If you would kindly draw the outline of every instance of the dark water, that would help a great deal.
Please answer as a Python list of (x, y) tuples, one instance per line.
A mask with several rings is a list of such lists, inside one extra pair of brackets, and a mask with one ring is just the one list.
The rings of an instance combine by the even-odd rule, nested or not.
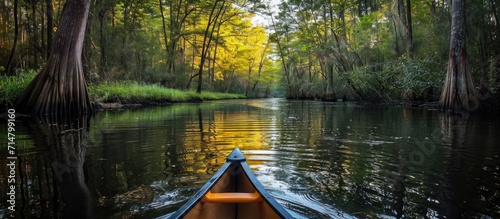
[[(216, 172), (234, 147), (240, 147), (257, 177), (273, 196), (297, 218), (500, 218), (500, 147), (498, 143), (500, 123), (498, 117), (474, 116), (464, 118), (439, 115), (436, 111), (398, 107), (382, 108), (361, 107), (343, 103), (332, 103), (289, 101), (278, 99), (210, 102), (201, 104), (185, 104), (124, 111), (100, 112), (89, 120), (51, 121), (17, 121), (16, 126), (16, 145), (18, 154), (16, 178), (17, 182), (16, 216), (30, 218), (152, 218), (173, 212), (179, 207)], [(8, 175), (6, 142), (7, 124), (1, 120), (0, 125), (0, 192), (6, 201)], [(0, 219), (8, 216), (8, 203), (3, 200), (0, 204)]]

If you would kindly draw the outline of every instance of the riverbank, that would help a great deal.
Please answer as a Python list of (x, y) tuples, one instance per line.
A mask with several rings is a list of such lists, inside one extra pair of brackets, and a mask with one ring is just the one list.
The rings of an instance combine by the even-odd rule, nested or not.
[[(97, 109), (112, 109), (136, 107), (146, 105), (157, 105), (182, 102), (200, 102), (208, 100), (235, 99), (243, 99), (247, 97), (242, 94), (219, 93), (213, 92), (203, 92), (200, 94), (190, 90), (186, 91), (166, 88), (159, 85), (141, 84), (130, 81), (116, 82), (96, 84), (91, 84), (87, 87), (92, 103), (93, 101)], [(16, 76), (0, 76), (0, 109), (12, 107), (16, 99), (36, 76), (36, 72), (27, 72)]]
[(188, 91), (184, 91), (166, 88), (158, 85), (142, 85), (135, 82), (114, 82), (95, 85), (90, 85), (88, 88), (91, 99), (96, 105), (97, 109), (104, 109), (127, 108), (148, 105), (157, 105), (182, 102), (200, 102), (208, 100), (237, 99), (243, 99), (247, 97), (242, 94), (218, 93), (205, 91), (200, 94), (190, 90)]
[[(153, 105), (160, 105), (183, 102), (200, 102), (208, 100), (237, 99), (243, 99), (247, 97), (242, 94), (233, 94), (209, 92), (205, 91), (199, 94), (194, 91), (185, 91), (166, 88), (159, 85), (151, 84), (142, 84), (132, 81), (124, 81), (120, 82), (116, 82), (96, 84), (90, 84), (88, 87), (90, 97), (97, 110), (104, 109), (115, 109), (132, 108)], [(17, 76), (0, 76), (0, 112), (3, 112), (14, 105), (16, 99), (30, 83), (37, 74), (35, 70), (27, 70)], [(496, 113), (500, 112), (500, 95), (488, 94), (490, 95), (482, 95), (482, 99), (480, 112), (489, 112)], [(427, 108), (433, 109), (437, 109), (437, 102), (409, 101), (393, 101), (395, 102), (381, 104), (384, 105), (401, 105), (409, 107)], [(382, 103), (378, 101), (371, 102), (359, 101), (358, 105), (364, 106), (369, 105), (379, 105)]]

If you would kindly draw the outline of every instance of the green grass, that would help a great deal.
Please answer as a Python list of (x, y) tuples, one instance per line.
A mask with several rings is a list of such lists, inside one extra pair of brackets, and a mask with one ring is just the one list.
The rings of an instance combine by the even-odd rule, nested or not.
[(114, 82), (112, 83), (107, 83), (96, 85), (89, 85), (89, 91), (92, 101), (109, 102), (134, 103), (152, 103), (175, 102), (185, 102), (205, 100), (236, 99), (247, 98), (241, 94), (213, 93), (215, 92), (203, 92), (199, 94), (194, 91), (183, 91), (167, 88), (157, 85), (142, 85), (135, 82)]
[(14, 101), (19, 97), (24, 90), (35, 77), (38, 73), (34, 70), (27, 70), (20, 73), (16, 76), (10, 76), (0, 75), (0, 104), (10, 105), (14, 105)]
[[(155, 104), (169, 102), (188, 102), (206, 100), (236, 99), (247, 98), (241, 94), (215, 93), (213, 92), (203, 92), (199, 94), (194, 91), (183, 91), (167, 88), (157, 85), (143, 85), (136, 82), (110, 82), (112, 83), (94, 84), (89, 84), (88, 89), (91, 101), (108, 102), (135, 103), (142, 103)], [(33, 70), (28, 70), (16, 76), (0, 76), (0, 104), (7, 105), (13, 105), (16, 99), (36, 76), (37, 72)]]

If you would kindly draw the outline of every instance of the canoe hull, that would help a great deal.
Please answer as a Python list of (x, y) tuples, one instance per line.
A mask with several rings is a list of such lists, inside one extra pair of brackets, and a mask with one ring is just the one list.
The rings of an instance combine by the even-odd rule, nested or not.
[(250, 219), (261, 218), (265, 219), (284, 218), (292, 218), (288, 212), (280, 205), (276, 201), (264, 188), (256, 178), (250, 169), (239, 149), (235, 149), (228, 157), (227, 161), (215, 175), (185, 204), (169, 218), (204, 219), (236, 219)]

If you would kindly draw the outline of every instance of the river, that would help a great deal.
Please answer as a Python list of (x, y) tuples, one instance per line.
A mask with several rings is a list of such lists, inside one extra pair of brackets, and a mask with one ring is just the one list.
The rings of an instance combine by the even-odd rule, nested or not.
[[(292, 101), (280, 99), (214, 101), (196, 104), (183, 104), (117, 111), (102, 111), (89, 118), (62, 121), (17, 119), (15, 128), (16, 154), (16, 218), (152, 218), (172, 213), (200, 188), (224, 162), (227, 155), (237, 146), (241, 149), (254, 173), (268, 191), (296, 218), (500, 218), (500, 122), (498, 117), (482, 115), (454, 116), (441, 114), (434, 110), (409, 108), (393, 106), (362, 106), (352, 103), (328, 103), (313, 101)], [(10, 174), (8, 149), (3, 145), (0, 149), (0, 190), (2, 197), (10, 191), (7, 180)], [(7, 143), (7, 123), (3, 119), (0, 123), (0, 143)], [(0, 219), (10, 215), (8, 202), (2, 201), (0, 205)]]

